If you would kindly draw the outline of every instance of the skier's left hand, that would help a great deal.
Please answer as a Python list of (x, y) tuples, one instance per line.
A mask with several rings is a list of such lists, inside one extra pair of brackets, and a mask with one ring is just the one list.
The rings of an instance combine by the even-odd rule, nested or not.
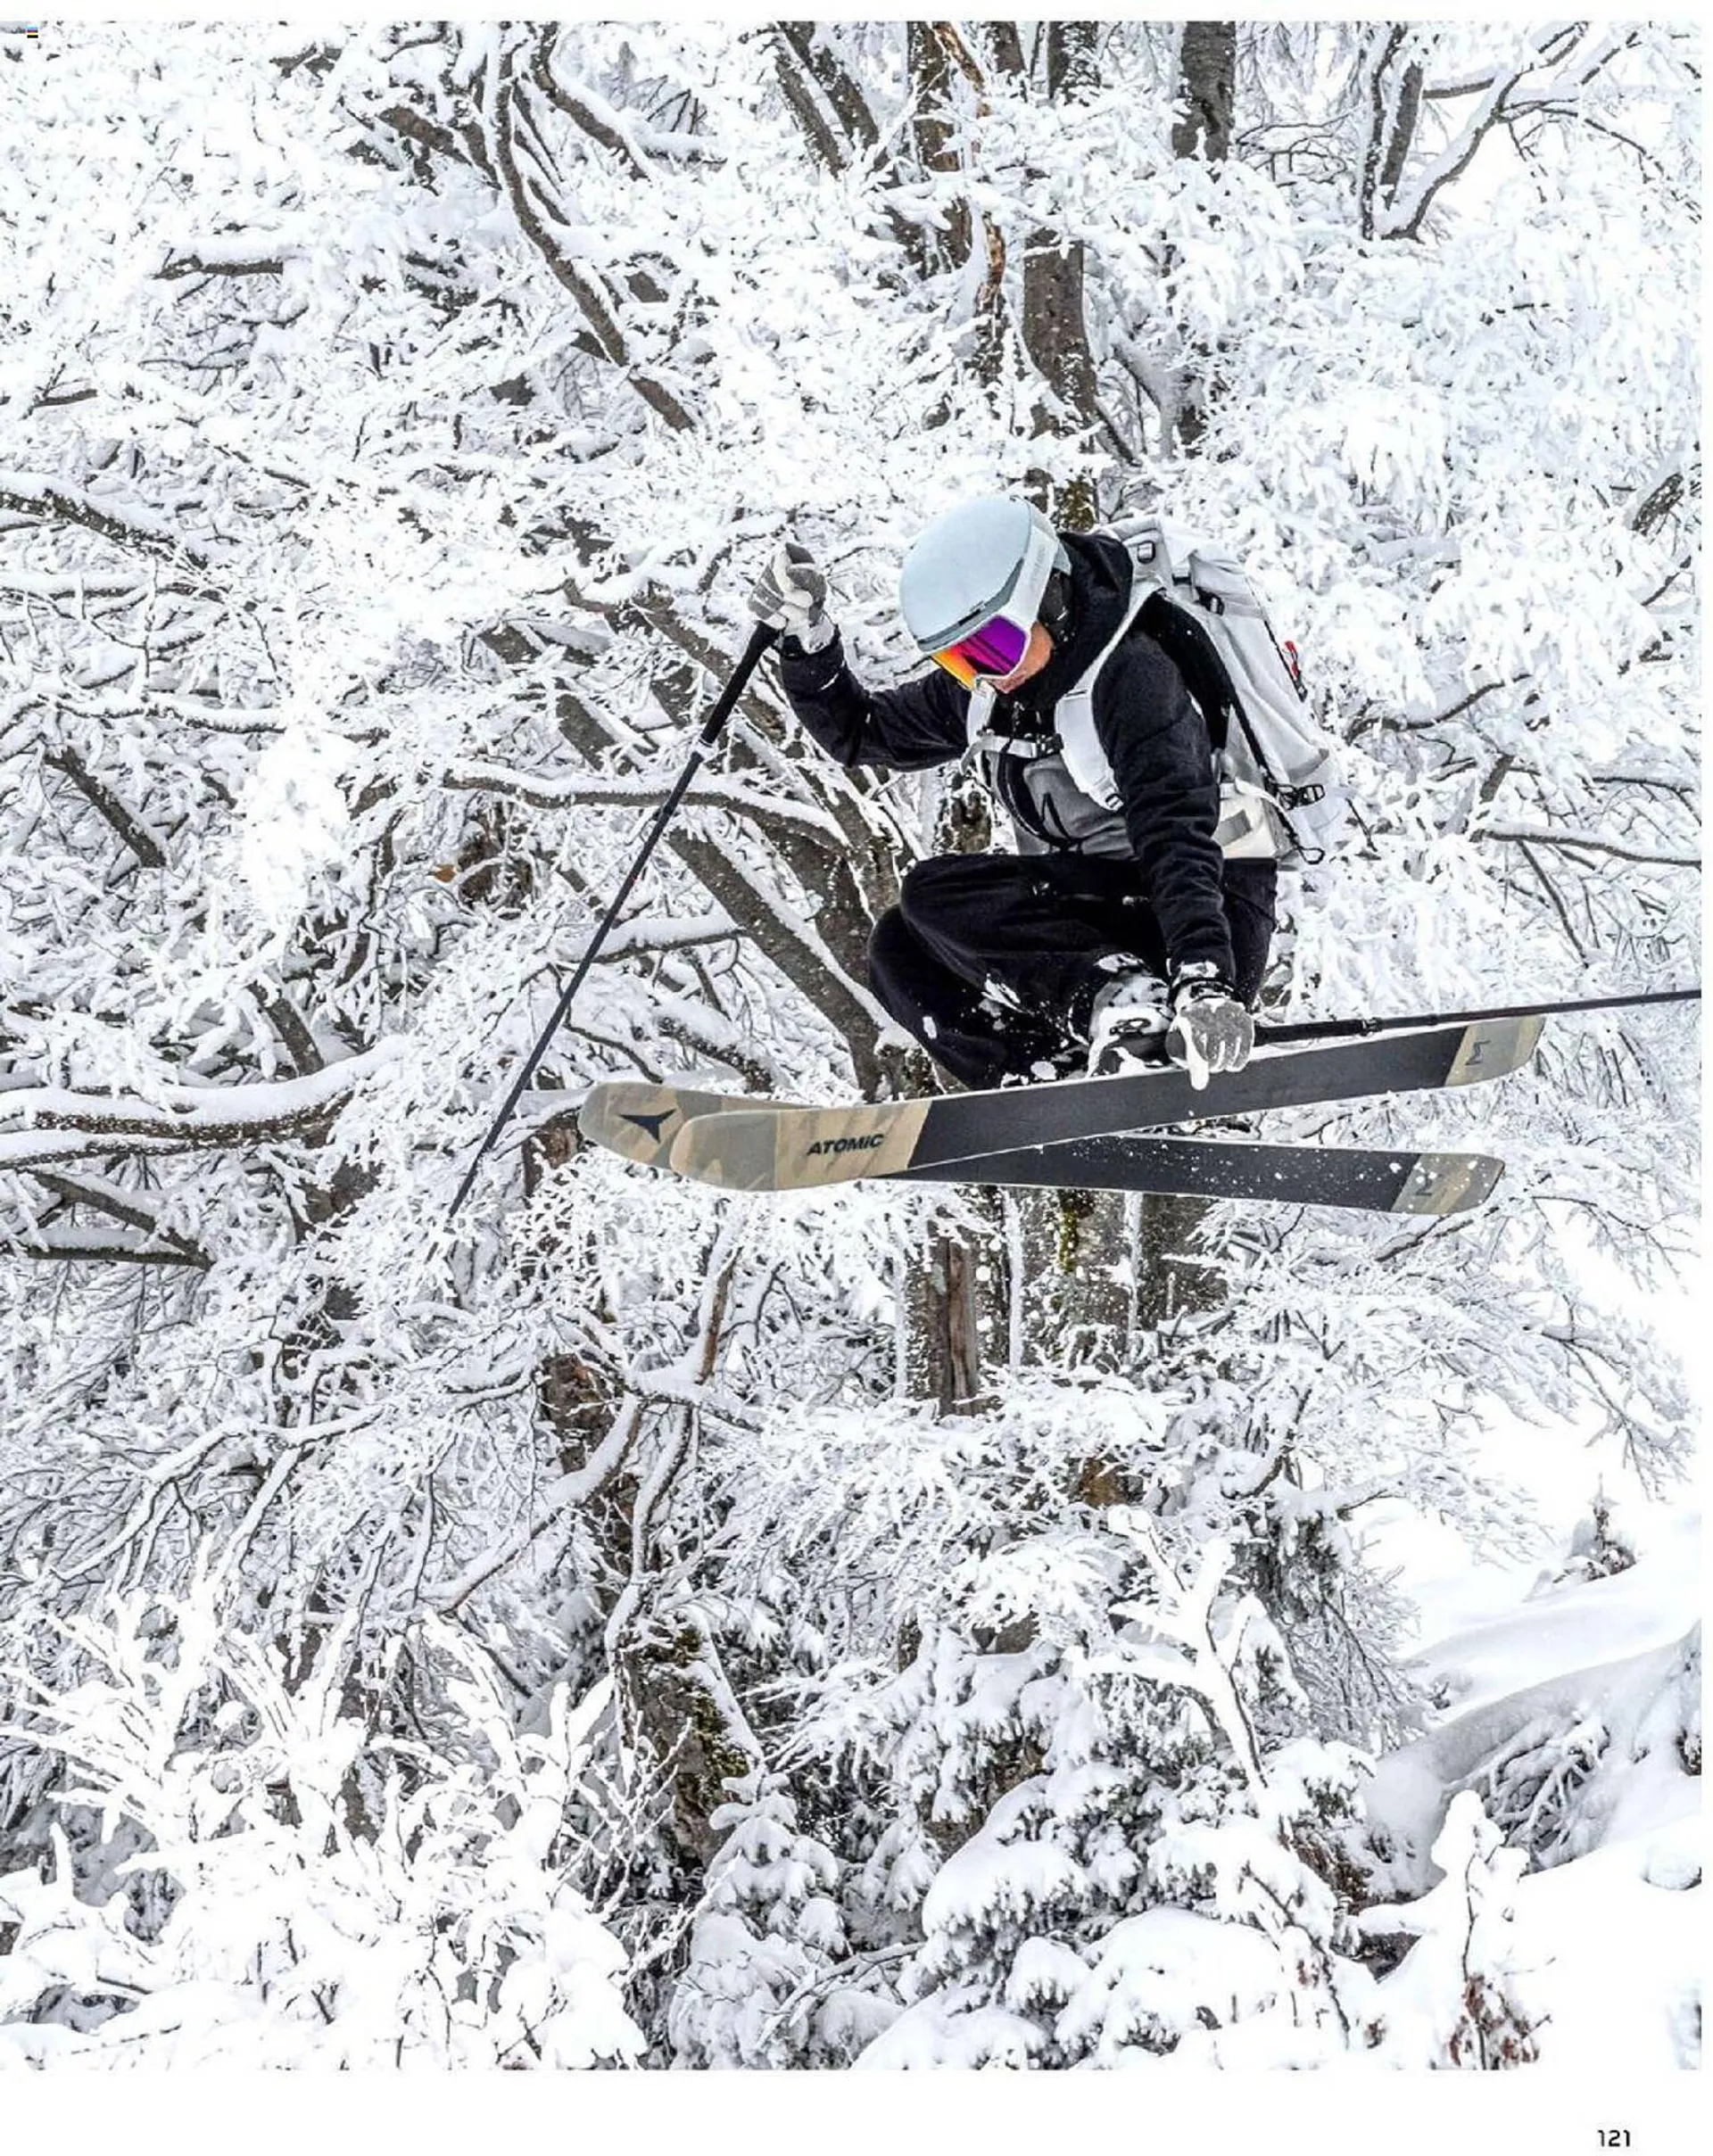
[(1188, 1070), (1193, 1089), (1204, 1089), (1211, 1074), (1239, 1070), (1246, 1064), (1254, 1048), (1254, 1028), (1252, 1014), (1212, 967), (1186, 967), (1173, 984), (1173, 1019), (1165, 1039), (1170, 1061)]

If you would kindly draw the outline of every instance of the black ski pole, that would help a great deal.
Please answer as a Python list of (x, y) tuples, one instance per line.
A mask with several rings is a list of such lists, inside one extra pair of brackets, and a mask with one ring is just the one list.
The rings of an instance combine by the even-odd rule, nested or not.
[(1281, 1045), (1326, 1038), (1362, 1037), (1376, 1034), (1502, 1019), (1533, 1017), (1701, 1000), (1700, 987), (1599, 998), (1518, 1005), (1488, 1009), (1380, 1018), (1339, 1019), (1274, 1026), (1256, 1025), (1257, 1044)]
[(494, 1144), (538, 1067), (672, 816), (719, 739), (728, 719), (764, 654), (777, 639), (778, 631), (759, 624), (699, 732), (694, 748), (680, 776), (657, 812), (644, 840), (578, 963), (550, 1020), (523, 1061), (498, 1113), (473, 1156), (449, 1209), (448, 1219), (456, 1214), (469, 1192), (481, 1162)]

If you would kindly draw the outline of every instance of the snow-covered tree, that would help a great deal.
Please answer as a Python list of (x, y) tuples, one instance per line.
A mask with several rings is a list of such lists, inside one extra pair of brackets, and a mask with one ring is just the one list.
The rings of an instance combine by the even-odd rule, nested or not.
[(1061, 1593), (1081, 1575), (1105, 1589), (1089, 1600), (1082, 1634), (983, 1654), (940, 1630), (893, 1689), (894, 1751), (922, 1815), (951, 1847), (922, 1902), (924, 1945), (902, 1978), (909, 2007), (863, 2057), (865, 2066), (1118, 2065), (1129, 2058), (1177, 2052), (1213, 2063), (1306, 2065), (1370, 2041), (1373, 1979), (1354, 1956), (1349, 1895), (1360, 1879), (1359, 1760), (1349, 1750), (1281, 1734), (1302, 1701), (1278, 1637), (1253, 1598), (1225, 1588), (1229, 1551), (1213, 1542), (1184, 1579), (1146, 1517), (1110, 1508), (1077, 1565), (1060, 1568)]
[(1383, 2059), (1397, 2066), (1491, 2069), (1527, 2066), (1537, 2056), (1534, 2034), (1511, 1985), (1515, 1962), (1511, 1892), (1527, 1860), (1508, 1847), (1473, 1794), (1464, 1791), (1453, 1800), (1432, 1856), (1444, 1876), (1426, 1896), (1401, 1907), (1373, 1906), (1362, 1912), (1361, 1926), (1373, 1937), (1401, 1931), (1411, 1939), (1401, 1965), (1380, 1985), (1381, 2020), (1376, 2039)]
[(312, 1669), (288, 1673), (278, 1656), (223, 1634), (207, 1589), (171, 1613), (138, 1597), (101, 1624), (80, 1619), (71, 1630), (95, 1674), (29, 1713), (22, 1727), (66, 1765), (74, 1826), (54, 1824), (48, 1865), (0, 1876), (0, 1916), (13, 1930), (0, 1965), (0, 2054), (19, 2062), (356, 2068), (414, 2064), (579, 2067), (634, 2063), (644, 2041), (623, 2005), (625, 1953), (580, 1892), (569, 1820), (603, 1693), (575, 1705), (556, 1697), (542, 1737), (519, 1736), (492, 1673), (459, 1636), (426, 1627), (410, 1654), (451, 1660), (446, 1688), (454, 1714), (419, 1739), (383, 1740), (343, 1693), (342, 1638), (333, 1634)]
[(714, 1812), (709, 1824), (726, 1837), (707, 1869), (705, 1891), (691, 1932), (687, 1966), (676, 1985), (667, 2022), (675, 2064), (690, 2067), (818, 2067), (844, 2064), (892, 2018), (893, 2005), (855, 1981), (865, 1964), (850, 1954), (838, 1895), (842, 1866), (831, 1848), (799, 1828), (796, 1805), (779, 1778), (757, 1775), (740, 1780), (734, 1800)]

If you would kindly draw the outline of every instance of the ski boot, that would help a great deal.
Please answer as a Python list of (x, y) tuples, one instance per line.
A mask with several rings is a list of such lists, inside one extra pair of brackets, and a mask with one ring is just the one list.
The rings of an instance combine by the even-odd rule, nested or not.
[(1090, 1077), (1116, 1076), (1129, 1071), (1163, 1067), (1168, 1062), (1167, 1037), (1172, 1020), (1167, 984), (1154, 973), (1139, 969), (1121, 974), (1096, 995), (1090, 1012), (1087, 1070)]

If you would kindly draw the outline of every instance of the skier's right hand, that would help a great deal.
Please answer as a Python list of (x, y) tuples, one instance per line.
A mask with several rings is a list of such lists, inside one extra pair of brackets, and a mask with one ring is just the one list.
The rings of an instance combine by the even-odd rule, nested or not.
[(761, 623), (794, 640), (807, 652), (817, 652), (832, 641), (836, 628), (827, 610), (828, 583), (808, 549), (795, 541), (785, 541), (776, 550), (767, 568), (753, 585), (749, 599), (749, 610)]
[(1188, 1071), (1193, 1089), (1205, 1088), (1210, 1074), (1239, 1070), (1246, 1064), (1254, 1045), (1254, 1018), (1213, 965), (1196, 962), (1173, 971), (1172, 1018), (1165, 1037), (1168, 1060)]

